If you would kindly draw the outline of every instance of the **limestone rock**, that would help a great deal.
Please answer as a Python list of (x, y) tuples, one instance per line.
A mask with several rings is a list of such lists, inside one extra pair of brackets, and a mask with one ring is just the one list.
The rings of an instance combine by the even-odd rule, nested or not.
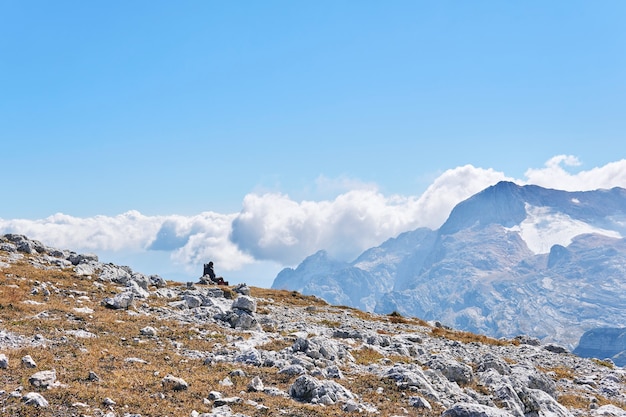
[(140, 334), (144, 336), (153, 337), (157, 336), (158, 332), (157, 331), (154, 327), (150, 326), (143, 327), (145, 328), (140, 329)]
[(36, 368), (37, 366), (35, 362), (31, 356), (30, 355), (26, 355), (20, 359), (23, 367), (30, 368)]
[(501, 409), (480, 404), (466, 403), (458, 403), (446, 410), (442, 415), (442, 417), (514, 417), (513, 415)]
[(626, 328), (595, 328), (584, 333), (581, 337), (578, 345), (572, 353), (585, 357), (592, 357), (600, 359), (611, 358), (617, 366), (626, 366)]
[(8, 359), (6, 355), (0, 353), (0, 369), (6, 369), (9, 367), (9, 363)]
[(161, 382), (163, 387), (167, 390), (177, 391), (188, 390), (188, 383), (184, 379), (176, 377), (170, 374), (163, 378)]
[(34, 374), (29, 378), (29, 383), (36, 388), (46, 388), (53, 385), (56, 381), (56, 370), (47, 370), (45, 371), (41, 371)]
[(256, 304), (256, 300), (249, 296), (241, 295), (234, 300), (232, 307), (234, 309), (242, 310), (249, 313), (255, 313), (257, 308)]
[(252, 379), (248, 385), (248, 391), (259, 392), (263, 391), (265, 387), (261, 379), (257, 376)]
[(289, 393), (292, 398), (303, 402), (318, 403), (326, 405), (334, 404), (339, 401), (345, 401), (352, 400), (356, 397), (350, 391), (336, 382), (327, 380), (321, 381), (309, 375), (302, 375), (296, 379), (290, 388)]
[(102, 305), (108, 308), (115, 309), (128, 309), (132, 305), (134, 298), (133, 292), (127, 291), (118, 294), (111, 298), (106, 298), (102, 301)]
[(48, 407), (49, 405), (48, 401), (40, 394), (35, 392), (29, 392), (22, 397), (22, 401), (27, 405), (40, 407), (43, 408)]

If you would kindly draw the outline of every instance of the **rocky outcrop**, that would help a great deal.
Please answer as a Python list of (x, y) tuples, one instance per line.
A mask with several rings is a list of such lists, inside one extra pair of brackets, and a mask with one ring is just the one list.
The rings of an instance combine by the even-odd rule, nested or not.
[(584, 333), (580, 340), (578, 345), (573, 353), (583, 357), (588, 357), (600, 359), (609, 359), (619, 366), (626, 366), (626, 328), (595, 328)]

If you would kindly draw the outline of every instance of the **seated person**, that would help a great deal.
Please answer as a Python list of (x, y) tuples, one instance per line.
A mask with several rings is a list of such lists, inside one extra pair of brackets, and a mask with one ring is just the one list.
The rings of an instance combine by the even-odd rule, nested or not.
[(208, 275), (211, 282), (212, 282), (218, 285), (230, 285), (221, 277), (216, 277), (213, 267), (213, 263), (211, 260), (208, 264), (204, 264), (204, 271), (203, 275), (205, 276)]

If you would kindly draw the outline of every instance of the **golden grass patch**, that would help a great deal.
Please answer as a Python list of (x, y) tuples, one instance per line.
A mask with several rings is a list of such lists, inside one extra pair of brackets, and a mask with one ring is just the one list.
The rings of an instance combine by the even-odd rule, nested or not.
[(433, 327), (430, 334), (435, 337), (439, 337), (457, 341), (464, 343), (470, 343), (472, 342), (490, 345), (501, 346), (511, 345), (514, 343), (509, 340), (504, 340), (492, 338), (484, 335), (480, 335), (469, 332), (453, 330), (441, 327)]

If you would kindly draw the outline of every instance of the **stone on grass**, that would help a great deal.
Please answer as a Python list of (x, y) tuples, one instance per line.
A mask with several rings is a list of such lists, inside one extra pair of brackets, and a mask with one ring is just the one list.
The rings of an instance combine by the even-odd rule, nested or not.
[(316, 404), (332, 405), (339, 401), (345, 401), (352, 400), (356, 397), (350, 391), (336, 382), (328, 380), (321, 381), (309, 375), (301, 375), (291, 386), (289, 392), (290, 396), (295, 399), (304, 402), (308, 402)]
[(56, 381), (56, 370), (47, 370), (45, 371), (41, 371), (34, 374), (29, 378), (29, 383), (33, 386), (37, 388), (46, 388), (53, 385)]
[(176, 377), (170, 374), (163, 378), (161, 382), (163, 387), (167, 390), (180, 391), (188, 389), (188, 383), (184, 379)]
[(149, 326), (143, 327), (145, 328), (140, 329), (140, 334), (144, 336), (154, 337), (156, 336), (158, 332), (157, 331), (154, 327)]
[(22, 401), (27, 405), (40, 407), (43, 408), (48, 407), (49, 405), (48, 401), (40, 394), (35, 392), (29, 392), (22, 397)]
[(105, 397), (103, 400), (103, 405), (108, 406), (112, 406), (116, 405), (116, 402), (110, 398), (109, 397)]
[(102, 301), (102, 305), (108, 308), (113, 309), (125, 309), (129, 308), (132, 304), (134, 299), (134, 295), (131, 291), (127, 291), (118, 294), (111, 298), (106, 298)]
[(9, 365), (9, 362), (7, 356), (4, 354), (0, 354), (0, 369), (7, 369)]
[(442, 417), (513, 417), (513, 415), (506, 411), (501, 409), (484, 405), (471, 403), (458, 403), (442, 413)]
[(263, 391), (264, 389), (264, 385), (261, 379), (257, 376), (252, 379), (248, 385), (248, 391), (259, 392)]
[(30, 368), (36, 368), (37, 366), (35, 362), (31, 356), (30, 355), (26, 355), (20, 359), (23, 367)]
[(430, 410), (432, 410), (432, 407), (429, 402), (425, 399), (419, 396), (409, 397), (409, 405), (415, 408), (425, 409)]

